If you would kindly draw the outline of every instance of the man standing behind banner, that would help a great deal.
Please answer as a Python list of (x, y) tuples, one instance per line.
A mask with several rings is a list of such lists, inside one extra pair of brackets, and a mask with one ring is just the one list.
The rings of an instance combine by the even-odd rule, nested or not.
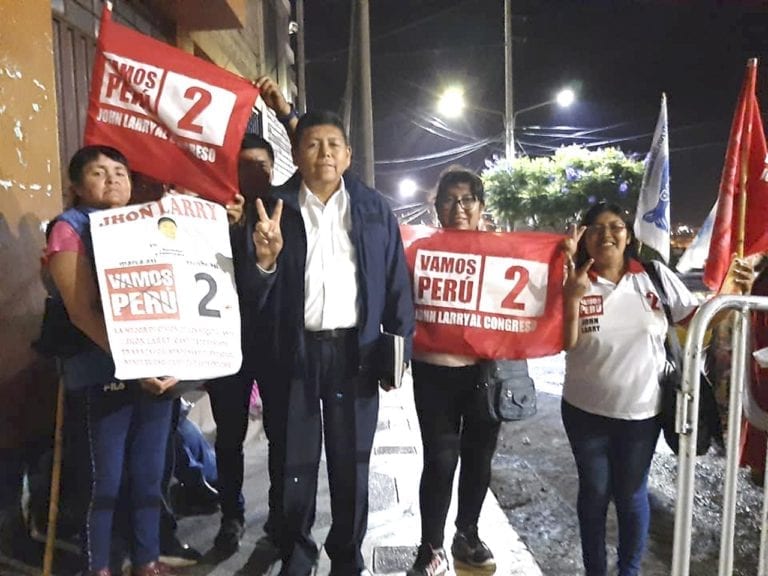
[(270, 218), (260, 199), (256, 203), (260, 218), (253, 235), (256, 259), (247, 269), (248, 286), (240, 286), (250, 299), (264, 305), (263, 315), (275, 328), (275, 340), (261, 360), (274, 366), (280, 385), (288, 392), (283, 469), (283, 519), (279, 532), (283, 576), (304, 576), (310, 574), (318, 556), (318, 548), (310, 533), (314, 520), (321, 441), (324, 435), (331, 497), (332, 525), (325, 543), (333, 576), (357, 575), (366, 571), (360, 548), (367, 528), (369, 460), (378, 416), (378, 386), (376, 377), (368, 370), (381, 330), (406, 336), (406, 361), (409, 357), (414, 323), (411, 289), (397, 221), (381, 195), (350, 175), (342, 176), (350, 165), (351, 151), (340, 118), (331, 112), (311, 112), (302, 117), (297, 125), (293, 154), (299, 172), (273, 193), (277, 201)]
[[(245, 527), (245, 505), (242, 489), (244, 470), (243, 446), (248, 426), (248, 407), (254, 378), (262, 385), (264, 405), (264, 429), (269, 442), (269, 473), (270, 477), (269, 516), (264, 527), (268, 543), (275, 543), (274, 525), (279, 523), (278, 512), (274, 459), (282, 452), (276, 439), (280, 436), (272, 432), (280, 423), (274, 420), (282, 411), (276, 408), (279, 390), (268, 386), (266, 375), (262, 377), (266, 367), (261, 351), (273, 337), (271, 330), (260, 323), (255, 311), (248, 307), (242, 288), (241, 278), (237, 273), (236, 282), (240, 292), (243, 345), (243, 366), (237, 374), (208, 382), (206, 387), (210, 397), (213, 416), (217, 427), (216, 450), (222, 518), (220, 529), (214, 541), (216, 551), (222, 556), (229, 556), (238, 550)], [(246, 262), (252, 262), (254, 257), (253, 245), (250, 238), (257, 219), (255, 199), (269, 195), (275, 157), (272, 145), (256, 134), (246, 133), (242, 141), (238, 161), (239, 188), (246, 201), (243, 217), (231, 229), (231, 239), (236, 271)], [(296, 116), (293, 107), (284, 99), (278, 85), (268, 77), (261, 77), (255, 81), (266, 104), (273, 109), (290, 134), (295, 130)]]

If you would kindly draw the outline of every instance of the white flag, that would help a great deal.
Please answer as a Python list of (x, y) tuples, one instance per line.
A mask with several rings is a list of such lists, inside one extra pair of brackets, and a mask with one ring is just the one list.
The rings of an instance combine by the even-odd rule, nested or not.
[(670, 201), (669, 178), (669, 153), (666, 96), (662, 95), (661, 108), (650, 151), (646, 158), (644, 175), (634, 222), (634, 232), (639, 240), (655, 250), (661, 255), (665, 262), (669, 262), (670, 246)]
[(699, 231), (689, 246), (679, 260), (676, 266), (677, 271), (681, 273), (685, 273), (693, 269), (703, 269), (709, 252), (709, 246), (712, 234), (714, 222), (717, 210), (717, 201), (713, 206)]

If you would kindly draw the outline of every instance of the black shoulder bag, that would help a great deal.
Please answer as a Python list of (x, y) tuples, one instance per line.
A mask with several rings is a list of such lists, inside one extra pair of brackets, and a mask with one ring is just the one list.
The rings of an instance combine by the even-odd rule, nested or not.
[(536, 414), (536, 396), (534, 382), (527, 373), (525, 360), (487, 360), (480, 363), (480, 379), (479, 386), (482, 405), (478, 408), (489, 420), (495, 422), (520, 420)]
[[(675, 426), (678, 392), (681, 388), (683, 371), (683, 352), (674, 325), (669, 304), (669, 299), (665, 291), (659, 274), (653, 263), (644, 263), (644, 268), (656, 290), (668, 321), (668, 330), (665, 342), (666, 360), (665, 367), (659, 378), (661, 393), (661, 422), (665, 441), (676, 455), (679, 451), (679, 435), (676, 431)], [(696, 451), (697, 456), (705, 455), (710, 446), (712, 439), (722, 434), (713, 389), (708, 377), (702, 371), (700, 385)]]

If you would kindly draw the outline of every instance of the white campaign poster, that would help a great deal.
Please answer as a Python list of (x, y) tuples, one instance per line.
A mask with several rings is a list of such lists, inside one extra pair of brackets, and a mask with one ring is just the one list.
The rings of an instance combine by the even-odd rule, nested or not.
[(233, 263), (226, 212), (221, 205), (199, 198), (182, 195), (166, 195), (160, 201), (91, 213), (90, 218), (99, 287), (110, 345), (116, 368), (116, 377), (123, 379), (170, 376), (185, 380), (199, 380), (229, 375), (238, 371), (242, 361), (239, 304), (235, 286)]

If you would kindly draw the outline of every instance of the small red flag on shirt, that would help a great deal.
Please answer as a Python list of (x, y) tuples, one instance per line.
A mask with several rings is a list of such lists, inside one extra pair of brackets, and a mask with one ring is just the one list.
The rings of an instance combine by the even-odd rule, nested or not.
[[(757, 99), (755, 92), (757, 67), (756, 58), (748, 62), (746, 74), (731, 128), (730, 137), (720, 184), (716, 216), (703, 279), (706, 285), (714, 290), (718, 289), (724, 280), (733, 254), (738, 252), (739, 231), (744, 227), (744, 247), (743, 252), (745, 256), (768, 250), (768, 166), (766, 162), (766, 141)], [(746, 195), (746, 217), (744, 222), (740, 222), (739, 207), (742, 192)], [(743, 170), (746, 177), (746, 185), (742, 191), (741, 181)]]
[(113, 22), (107, 6), (103, 10), (95, 60), (84, 140), (87, 145), (99, 144), (115, 147), (125, 154), (132, 168), (162, 182), (178, 185), (214, 201), (227, 204), (238, 191), (237, 159), (241, 142), (258, 90), (248, 81), (180, 50)]

